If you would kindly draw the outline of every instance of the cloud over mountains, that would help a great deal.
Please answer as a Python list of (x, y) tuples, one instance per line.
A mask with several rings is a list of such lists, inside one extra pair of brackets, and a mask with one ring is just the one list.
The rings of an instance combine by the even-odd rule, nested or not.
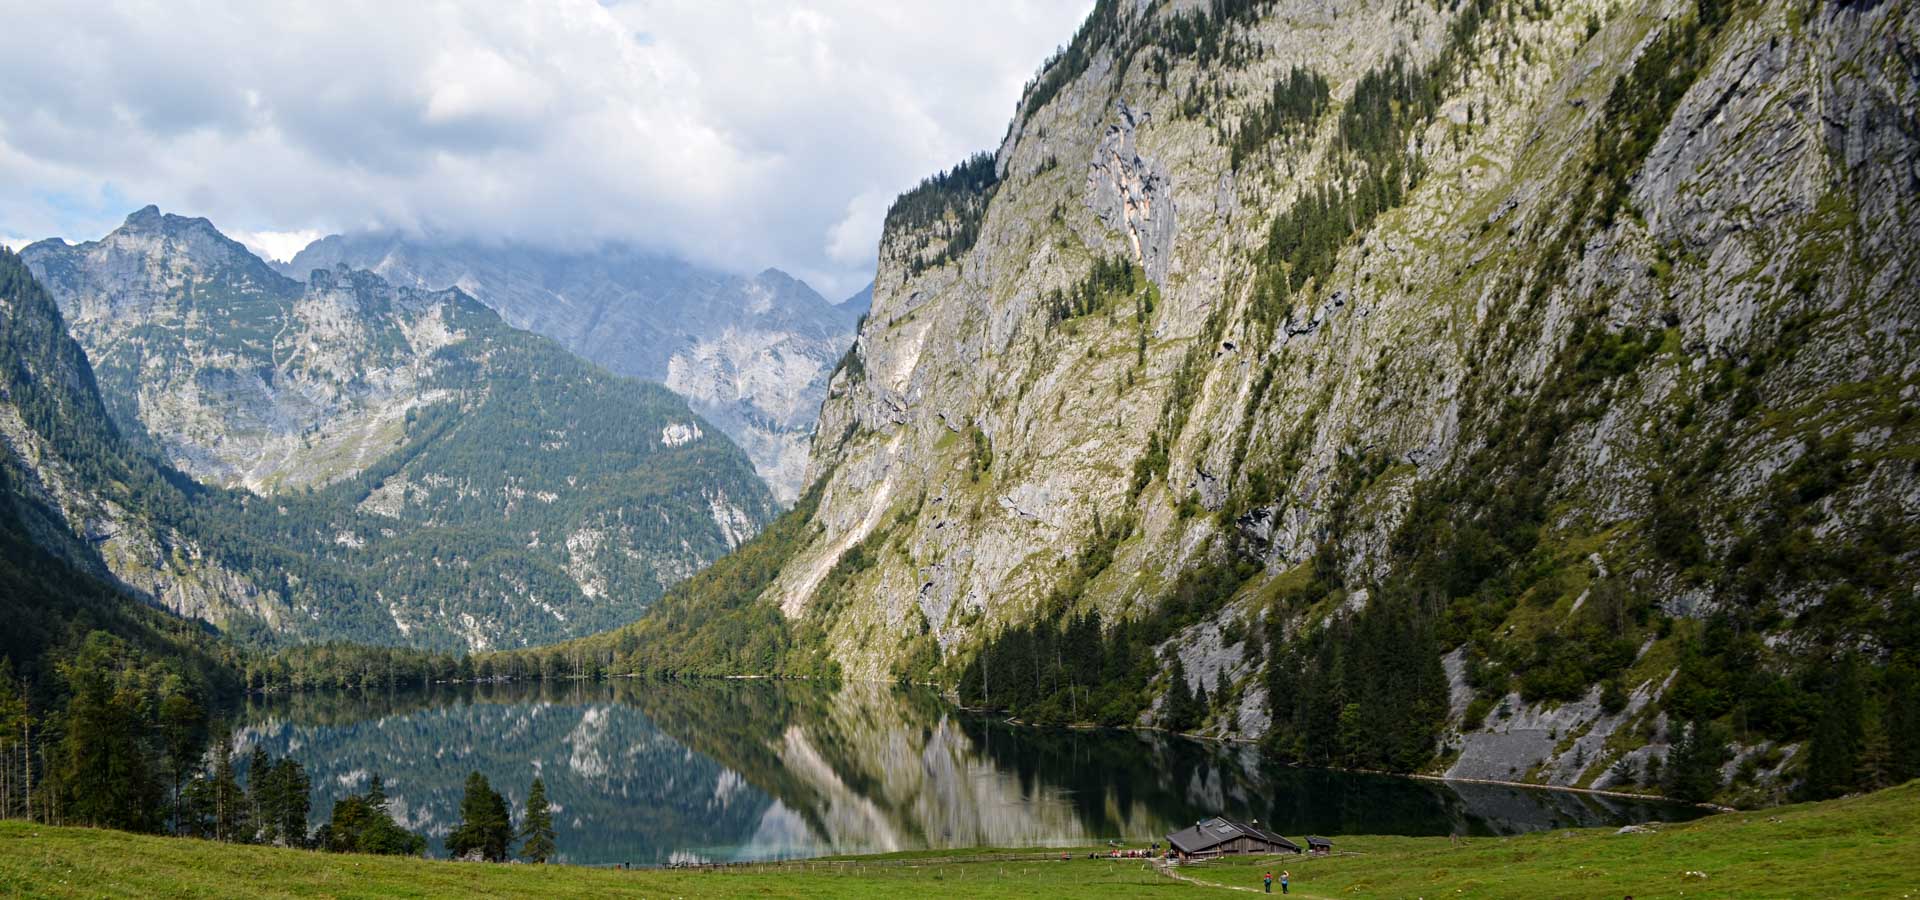
[(885, 204), (919, 178), (999, 139), (1022, 84), (1086, 13), (1088, 0), (971, 0), (965, 3), (530, 0), (483, 4), (362, 2), (19, 4), (5, 0), (0, 9), (12, 35), (0, 73), (0, 234), (94, 238), (145, 202), (211, 218), (272, 254), (293, 233), (378, 227), (573, 246), (611, 240), (637, 242), (726, 267), (782, 266), (837, 297), (864, 282)]

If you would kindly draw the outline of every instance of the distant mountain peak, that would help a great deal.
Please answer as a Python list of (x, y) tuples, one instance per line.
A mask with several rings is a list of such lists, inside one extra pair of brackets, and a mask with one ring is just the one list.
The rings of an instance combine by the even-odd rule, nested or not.
[(210, 220), (204, 217), (188, 217), (162, 212), (157, 205), (150, 204), (129, 214), (119, 230), (125, 232), (159, 232), (176, 233), (187, 230), (204, 230), (226, 238), (213, 224)]
[(497, 311), (510, 324), (552, 337), (577, 354), (618, 373), (665, 383), (748, 451), (761, 475), (784, 501), (798, 497), (812, 423), (833, 366), (852, 339), (851, 327), (858, 313), (831, 304), (804, 281), (774, 266), (750, 276), (713, 270), (642, 247), (615, 243), (590, 249), (562, 250), (523, 244), (416, 238), (386, 230), (330, 235), (315, 242), (278, 269), (296, 279), (339, 262), (371, 270), (391, 282), (427, 290), (454, 288)]
[(209, 218), (190, 217), (162, 212), (156, 205), (149, 204), (128, 215), (121, 226), (101, 240), (73, 246), (83, 248), (109, 244), (122, 244), (124, 249), (145, 248), (139, 251), (150, 255), (161, 251), (157, 242), (185, 242), (188, 256), (206, 263), (238, 265), (252, 277), (270, 279), (276, 271), (249, 248), (219, 230)]

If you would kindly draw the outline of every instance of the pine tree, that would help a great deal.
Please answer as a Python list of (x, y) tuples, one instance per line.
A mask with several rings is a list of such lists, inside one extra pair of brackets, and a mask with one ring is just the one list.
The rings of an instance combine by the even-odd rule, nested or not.
[(401, 829), (392, 819), (385, 807), (386, 801), (383, 781), (377, 774), (371, 778), (367, 794), (349, 796), (336, 801), (333, 808), (331, 820), (316, 831), (315, 845), (332, 852), (398, 855), (421, 855), (425, 849), (425, 837)]
[(1720, 768), (1728, 758), (1728, 738), (1722, 728), (1706, 720), (1696, 720), (1689, 724), (1670, 751), (1665, 769), (1665, 789), (1668, 796), (1688, 802), (1703, 802), (1711, 799), (1721, 786)]
[(311, 784), (302, 764), (290, 758), (282, 758), (274, 765), (275, 829), (281, 843), (290, 847), (302, 847), (308, 844), (307, 826), (311, 803), (310, 794)]
[(1192, 728), (1197, 717), (1195, 709), (1196, 703), (1188, 682), (1183, 663), (1176, 653), (1168, 673), (1169, 687), (1163, 706), (1163, 720), (1168, 728), (1175, 731), (1186, 731)]
[(247, 812), (246, 819), (249, 829), (247, 835), (236, 839), (244, 842), (273, 842), (270, 834), (272, 817), (268, 814), (267, 787), (270, 778), (271, 760), (264, 747), (256, 743), (250, 755), (248, 765), (248, 778), (246, 788)]
[(512, 829), (504, 798), (493, 789), (482, 774), (474, 772), (468, 776), (461, 808), (461, 819), (447, 839), (446, 847), (456, 860), (474, 854), (487, 861), (502, 862), (506, 860), (512, 836)]
[(1920, 776), (1920, 673), (1902, 663), (1889, 669), (1887, 676), (1889, 695), (1885, 717), (1889, 754), (1888, 775), (1892, 783), (1899, 784)]
[(1878, 790), (1892, 785), (1891, 774), (1893, 768), (1890, 745), (1885, 729), (1876, 727), (1870, 722), (1864, 732), (1854, 782), (1861, 790)]
[(1805, 777), (1800, 792), (1805, 799), (1816, 800), (1840, 796), (1855, 784), (1863, 741), (1863, 701), (1859, 673), (1855, 662), (1850, 655), (1834, 670), (1809, 746)]
[(243, 841), (249, 832), (248, 805), (246, 796), (235, 776), (232, 764), (232, 741), (230, 732), (221, 729), (221, 742), (215, 752), (215, 763), (210, 787), (213, 836), (215, 840), (230, 842)]
[(12, 817), (15, 812), (14, 796), (18, 790), (21, 801), (18, 807), (23, 816), (29, 812), (25, 778), (15, 779), (14, 772), (24, 773), (31, 760), (28, 736), (32, 721), (25, 685), (14, 677), (11, 658), (0, 657), (0, 749), (6, 753), (0, 760), (0, 792), (0, 817)]
[(537, 777), (532, 781), (528, 796), (526, 816), (520, 834), (524, 842), (521, 851), (522, 858), (534, 863), (546, 863), (555, 853), (555, 832), (543, 781)]
[(160, 726), (165, 750), (167, 773), (170, 779), (174, 831), (179, 832), (182, 782), (200, 761), (203, 755), (202, 730), (204, 716), (198, 704), (175, 683), (160, 704)]
[(128, 667), (124, 645), (104, 632), (93, 632), (75, 657), (59, 666), (71, 693), (65, 717), (66, 728), (54, 766), (64, 811), (70, 820), (89, 825), (139, 831), (154, 831), (159, 823), (160, 787), (153, 777), (155, 769), (147, 749), (146, 697), (134, 680), (114, 677)]

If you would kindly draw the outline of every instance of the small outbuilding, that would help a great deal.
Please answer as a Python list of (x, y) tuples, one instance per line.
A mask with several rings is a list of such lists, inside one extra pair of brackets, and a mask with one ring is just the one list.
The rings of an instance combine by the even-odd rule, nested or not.
[(1317, 854), (1327, 854), (1331, 852), (1332, 848), (1332, 844), (1330, 840), (1326, 838), (1317, 836), (1310, 836), (1306, 838), (1309, 852)]
[(1279, 853), (1283, 852), (1302, 853), (1301, 848), (1283, 836), (1260, 827), (1257, 822), (1247, 823), (1216, 817), (1197, 823), (1192, 827), (1169, 834), (1167, 838), (1169, 848), (1182, 859), (1207, 858), (1233, 854)]

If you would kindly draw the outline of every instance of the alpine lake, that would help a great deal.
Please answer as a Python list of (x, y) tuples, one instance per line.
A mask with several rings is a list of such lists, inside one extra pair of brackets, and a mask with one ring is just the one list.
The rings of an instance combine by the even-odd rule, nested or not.
[(618, 680), (451, 686), (389, 694), (323, 693), (256, 699), (234, 739), (240, 766), (255, 746), (302, 762), (311, 780), (313, 825), (327, 819), (335, 799), (366, 790), (371, 775), (382, 776), (397, 823), (428, 836), (430, 855), (444, 856), (442, 842), (455, 823), (467, 773), (481, 771), (519, 815), (532, 777), (543, 777), (553, 807), (560, 863), (641, 866), (735, 862), (942, 848), (1101, 846), (1112, 840), (1137, 848), (1213, 814), (1258, 822), (1298, 841), (1307, 835), (1482, 835), (1695, 818), (1704, 812), (1692, 806), (1575, 792), (1295, 768), (1271, 763), (1255, 746), (1204, 742), (1148, 731), (1031, 727), (953, 706), (932, 690), (899, 686), (754, 680)]

